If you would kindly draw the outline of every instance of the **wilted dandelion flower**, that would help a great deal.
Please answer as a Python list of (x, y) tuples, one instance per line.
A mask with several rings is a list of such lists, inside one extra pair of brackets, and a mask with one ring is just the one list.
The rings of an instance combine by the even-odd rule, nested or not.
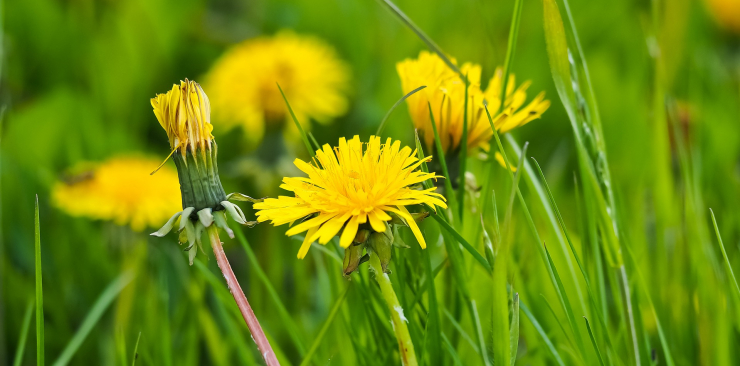
[(226, 222), (227, 215), (244, 226), (249, 224), (240, 208), (229, 201), (259, 201), (238, 193), (225, 194), (218, 175), (217, 158), (217, 147), (212, 134), (213, 127), (210, 122), (210, 104), (208, 98), (199, 84), (186, 79), (179, 84), (175, 84), (171, 90), (164, 94), (159, 94), (151, 100), (154, 112), (160, 124), (167, 134), (178, 174), (182, 199), (182, 211), (173, 215), (160, 230), (151, 235), (164, 236), (171, 230), (177, 219), (181, 217), (179, 227), (181, 242), (188, 242), (191, 265), (197, 250), (192, 250), (195, 244), (203, 251), (200, 238), (204, 230), (214, 224), (223, 229), (233, 238), (233, 234)]
[(74, 168), (75, 175), (61, 180), (54, 185), (52, 192), (52, 200), (55, 206), (73, 216), (112, 221), (119, 225), (127, 225), (136, 231), (141, 231), (148, 227), (156, 227), (169, 217), (180, 206), (180, 196), (177, 173), (169, 167), (165, 167), (155, 176), (149, 175), (152, 165), (156, 165), (158, 161), (141, 157), (116, 157), (101, 163), (83, 163)]
[[(397, 71), (401, 80), (403, 92), (407, 93), (422, 85), (428, 86), (406, 99), (414, 125), (423, 132), (423, 137), (428, 148), (432, 149), (434, 142), (434, 134), (429, 113), (430, 104), (444, 153), (454, 153), (460, 148), (464, 124), (465, 94), (465, 84), (460, 75), (454, 71), (436, 54), (422, 51), (417, 59), (407, 59), (397, 64)], [(502, 71), (498, 67), (485, 90), (481, 89), (481, 69), (479, 65), (466, 63), (459, 69), (468, 78), (468, 119), (467, 140), (468, 150), (471, 154), (480, 148), (488, 151), (490, 138), (494, 135), (483, 106), (486, 102), (491, 113), (500, 112), (493, 117), (495, 129), (502, 133), (523, 125), (534, 119), (540, 118), (542, 113), (548, 109), (550, 102), (544, 99), (544, 92), (540, 93), (525, 107), (526, 91), (531, 82), (525, 82), (516, 88), (514, 75), (510, 75), (503, 109), (499, 108), (501, 104)]]
[(429, 161), (431, 156), (420, 161), (409, 147), (401, 147), (400, 141), (393, 141), (389, 138), (382, 144), (380, 137), (372, 136), (367, 144), (363, 144), (356, 135), (352, 140), (339, 139), (339, 146), (332, 149), (328, 144), (316, 152), (316, 159), (311, 164), (296, 158), (295, 165), (309, 177), (284, 178), (281, 188), (293, 192), (294, 196), (283, 196), (267, 199), (253, 206), (257, 210), (258, 222), (271, 221), (275, 226), (296, 222), (300, 222), (285, 233), (289, 236), (307, 232), (297, 257), (303, 258), (314, 240), (324, 245), (341, 231), (339, 244), (346, 249), (354, 242), (363, 242), (376, 233), (389, 235), (389, 224), (395, 219), (410, 227), (422, 248), (427, 246), (413, 216), (405, 206), (426, 204), (433, 209), (437, 206), (447, 208), (444, 197), (430, 189), (422, 189), (418, 187), (422, 181), (438, 177), (433, 173), (427, 173), (417, 170), (422, 163)]
[(349, 68), (338, 56), (335, 50), (325, 42), (315, 37), (296, 34), (290, 31), (283, 31), (271, 37), (260, 37), (244, 41), (227, 51), (212, 67), (205, 82), (212, 100), (214, 112), (214, 121), (226, 127), (242, 126), (245, 130), (245, 136), (252, 142), (260, 142), (267, 124), (280, 124), (290, 117), (276, 83), (280, 85), (300, 121), (308, 121), (309, 117), (321, 123), (326, 123), (345, 113), (348, 107), (346, 94), (350, 78)]

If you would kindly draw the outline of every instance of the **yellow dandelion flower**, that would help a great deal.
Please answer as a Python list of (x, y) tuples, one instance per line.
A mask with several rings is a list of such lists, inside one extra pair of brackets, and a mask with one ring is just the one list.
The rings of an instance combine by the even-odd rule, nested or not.
[(157, 227), (181, 206), (177, 172), (165, 166), (155, 177), (150, 175), (152, 167), (157, 165), (158, 161), (147, 158), (135, 157), (117, 157), (99, 164), (83, 164), (73, 170), (81, 173), (75, 177), (57, 182), (52, 189), (52, 200), (55, 206), (73, 216), (112, 221), (120, 225), (127, 225), (137, 232), (149, 227)]
[(426, 180), (438, 177), (433, 173), (427, 173), (417, 170), (421, 164), (432, 159), (428, 157), (421, 161), (416, 158), (416, 152), (407, 147), (401, 148), (401, 141), (392, 141), (389, 137), (383, 145), (379, 136), (371, 136), (368, 144), (363, 144), (357, 135), (352, 140), (339, 139), (339, 146), (333, 149), (328, 144), (317, 151), (315, 163), (307, 163), (299, 159), (295, 159), (295, 165), (309, 177), (285, 177), (281, 188), (293, 192), (294, 196), (282, 196), (265, 200), (254, 205), (259, 222), (269, 221), (276, 226), (304, 220), (287, 231), (286, 235), (290, 236), (307, 232), (298, 254), (303, 259), (314, 240), (324, 245), (341, 231), (340, 245), (345, 248), (351, 245), (360, 227), (380, 233), (385, 232), (392, 215), (399, 217), (410, 227), (423, 249), (427, 246), (414, 219), (406, 207), (410, 205), (425, 204), (447, 208), (444, 197), (430, 189), (417, 189), (413, 187)]
[(282, 31), (272, 37), (260, 37), (244, 41), (228, 51), (216, 62), (208, 73), (206, 83), (214, 108), (214, 120), (226, 127), (244, 126), (247, 138), (253, 143), (261, 140), (267, 124), (279, 124), (289, 118), (284, 100), (275, 84), (279, 83), (299, 120), (305, 122), (310, 118), (324, 124), (345, 113), (348, 107), (346, 92), (349, 88), (350, 74), (348, 65), (339, 58), (335, 50), (319, 38), (296, 34), (290, 31)]
[[(463, 80), (455, 71), (451, 70), (437, 54), (422, 51), (417, 59), (407, 59), (397, 64), (397, 71), (400, 76), (403, 92), (407, 93), (422, 85), (428, 86), (407, 99), (412, 119), (416, 127), (422, 131), (425, 142), (429, 148), (433, 148), (434, 138), (428, 106), (431, 105), (443, 150), (447, 153), (451, 153), (459, 149), (464, 127), (465, 87)], [(501, 68), (496, 70), (485, 91), (481, 91), (481, 66), (465, 62), (460, 69), (468, 77), (468, 122), (467, 141), (469, 153), (473, 153), (478, 148), (488, 149), (493, 132), (484, 109), (484, 103), (488, 103), (489, 109), (492, 113), (499, 109), (501, 102), (500, 94), (502, 75)], [(496, 129), (502, 133), (525, 124), (534, 119), (539, 118), (549, 106), (550, 102), (544, 99), (544, 92), (540, 93), (532, 102), (522, 109), (530, 82), (526, 82), (515, 89), (515, 78), (511, 74), (507, 87), (507, 94), (503, 109), (493, 118)]]

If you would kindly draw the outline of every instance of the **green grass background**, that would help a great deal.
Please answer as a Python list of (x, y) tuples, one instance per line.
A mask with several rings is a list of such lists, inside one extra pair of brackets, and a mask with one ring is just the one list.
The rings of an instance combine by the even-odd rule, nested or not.
[[(334, 45), (352, 69), (351, 109), (328, 126), (312, 126), (320, 143), (335, 143), (340, 136), (371, 135), (386, 112), (402, 94), (394, 63), (417, 54), (426, 46), (379, 2), (368, 0), (229, 1), (88, 1), (10, 0), (2, 4), (3, 25), (0, 150), (1, 238), (0, 365), (13, 362), (29, 304), (34, 298), (34, 198), (39, 194), (46, 362), (56, 361), (106, 288), (124, 273), (136, 274), (91, 329), (69, 362), (78, 365), (130, 364), (138, 334), (139, 365), (207, 365), (260, 364), (259, 356), (226, 291), (213, 258), (190, 268), (173, 235), (161, 240), (108, 223), (72, 218), (50, 205), (50, 187), (67, 168), (82, 160), (96, 160), (132, 152), (164, 157), (168, 153), (166, 138), (151, 110), (148, 99), (186, 77), (199, 81), (214, 60), (232, 43), (285, 28), (319, 36)], [(703, 1), (662, 1), (655, 10), (647, 1), (574, 1), (570, 3), (600, 110), (623, 246), (633, 252), (635, 261), (623, 250), (631, 288), (642, 364), (666, 364), (651, 304), (662, 324), (675, 365), (728, 365), (740, 363), (740, 301), (724, 264), (708, 210), (713, 208), (731, 266), (740, 267), (740, 38), (715, 24)], [(397, 348), (379, 292), (366, 267), (350, 282), (341, 277), (341, 251), (312, 249), (304, 261), (294, 258), (300, 242), (283, 236), (285, 229), (261, 225), (243, 231), (265, 276), (261, 276), (238, 240), (226, 240), (225, 249), (239, 280), (283, 364), (299, 364), (334, 305), (348, 286), (348, 296), (315, 353), (314, 364), (353, 365), (399, 364)], [(575, 306), (576, 321), (587, 314), (608, 365), (634, 364), (628, 320), (624, 316), (619, 274), (595, 255), (602, 240), (588, 241), (584, 203), (573, 182), (579, 171), (573, 132), (554, 84), (547, 56), (542, 1), (525, 0), (512, 68), (519, 81), (532, 80), (529, 97), (544, 89), (553, 105), (541, 118), (511, 133), (521, 143), (529, 141), (529, 155), (539, 162), (594, 289), (603, 297), (603, 308)], [(417, 353), (424, 364), (483, 364), (482, 353), (494, 353), (492, 278), (462, 250), (468, 291), (477, 305), (485, 351), (480, 350), (475, 324), (457, 291), (459, 286), (446, 263), (435, 282), (442, 333), (448, 342), (433, 360), (425, 348), (428, 298), (406, 310)], [(504, 60), (514, 1), (399, 1), (395, 3), (444, 50), (459, 60), (481, 63), (485, 80)], [(585, 337), (587, 352), (579, 350), (544, 264), (519, 203), (514, 204), (509, 236), (508, 282), (535, 317), (567, 365), (596, 364), (596, 354)], [(224, 188), (258, 197), (279, 194), (276, 182), (260, 182), (240, 163), (255, 152), (243, 144), (238, 132), (220, 134), (216, 125)], [(547, 245), (572, 303), (588, 293), (580, 274), (571, 278), (567, 257), (555, 247), (556, 233), (531, 187), (522, 178), (521, 189), (541, 238)], [(424, 254), (407, 231), (403, 234), (412, 248), (395, 251), (391, 277), (402, 304), (408, 305), (427, 277)], [(558, 364), (531, 321), (521, 316), (517, 365)], [(413, 129), (404, 105), (393, 114), (384, 133), (413, 146)], [(433, 268), (447, 256), (437, 225), (429, 219), (424, 225)], [(498, 167), (493, 178), (500, 219), (508, 208), (509, 175)], [(482, 253), (483, 243), (476, 229), (476, 215), (470, 214), (460, 232)], [(30, 330), (22, 364), (35, 364), (35, 330)], [(469, 167), (483, 183), (488, 168), (473, 160)], [(679, 147), (663, 113), (677, 126), (686, 143)], [(594, 325), (599, 310), (607, 320), (607, 330)], [(296, 140), (289, 149), (306, 158), (303, 146)], [(276, 308), (276, 298), (285, 305), (290, 321)], [(263, 279), (274, 287), (274, 298)]]

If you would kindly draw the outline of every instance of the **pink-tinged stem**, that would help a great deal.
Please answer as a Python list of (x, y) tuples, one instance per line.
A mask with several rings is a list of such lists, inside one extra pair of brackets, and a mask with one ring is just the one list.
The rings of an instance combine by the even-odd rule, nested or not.
[(250, 305), (239, 284), (224, 252), (218, 233), (218, 229), (212, 224), (208, 229), (208, 233), (218, 265), (222, 272), (226, 280), (228, 287), (238, 306), (257, 346), (267, 365), (268, 366), (279, 366), (279, 363)]

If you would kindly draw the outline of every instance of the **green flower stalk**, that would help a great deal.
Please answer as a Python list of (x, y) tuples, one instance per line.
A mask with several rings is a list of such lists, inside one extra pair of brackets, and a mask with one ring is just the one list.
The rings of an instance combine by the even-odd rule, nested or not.
[(174, 214), (161, 229), (150, 235), (161, 237), (169, 233), (179, 217), (179, 242), (189, 244), (186, 248), (191, 266), (199, 248), (205, 254), (201, 240), (204, 230), (208, 234), (218, 265), (254, 339), (267, 365), (280, 365), (227, 260), (218, 233), (220, 227), (233, 239), (235, 235), (226, 222), (229, 217), (241, 225), (251, 226), (257, 223), (247, 221), (241, 209), (230, 201), (246, 201), (254, 203), (262, 201), (239, 193), (225, 194), (218, 175), (217, 158), (217, 147), (212, 134), (213, 127), (210, 122), (210, 102), (198, 82), (186, 80), (177, 84), (168, 92), (151, 99), (151, 103), (158, 121), (167, 133), (172, 151), (169, 157), (174, 157), (181, 189), (183, 210)]

